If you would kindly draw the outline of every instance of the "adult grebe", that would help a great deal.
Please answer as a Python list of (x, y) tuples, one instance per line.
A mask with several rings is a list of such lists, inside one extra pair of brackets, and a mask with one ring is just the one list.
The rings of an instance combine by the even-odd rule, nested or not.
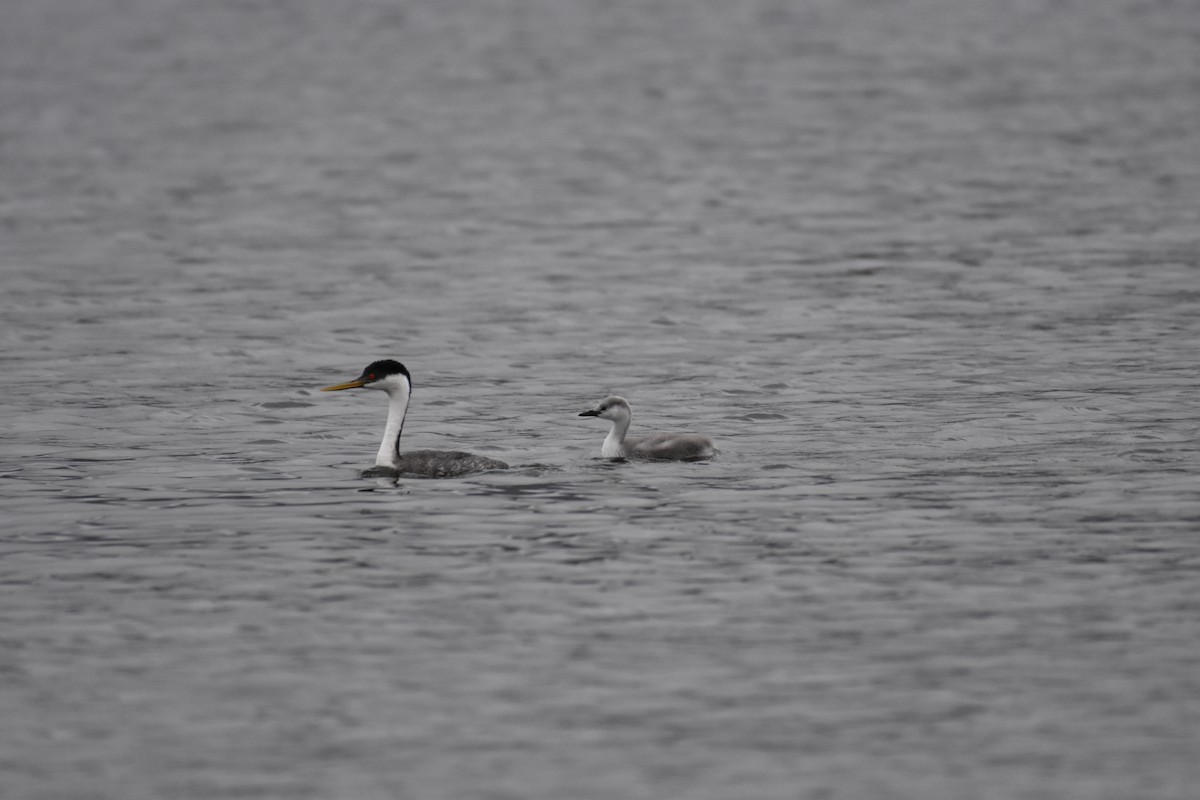
[(358, 379), (322, 388), (321, 391), (338, 391), (357, 388), (384, 390), (389, 398), (389, 411), (384, 434), (376, 459), (376, 468), (370, 474), (414, 475), (428, 477), (452, 477), (474, 472), (508, 468), (507, 464), (487, 457), (460, 451), (419, 450), (401, 453), (399, 447), (401, 433), (411, 394), (411, 378), (407, 369), (399, 362), (388, 359), (374, 362), (367, 366)]
[(698, 435), (661, 433), (639, 438), (625, 438), (632, 419), (632, 411), (628, 402), (621, 396), (609, 396), (600, 401), (595, 407), (578, 415), (597, 417), (611, 421), (612, 426), (602, 445), (601, 457), (614, 459), (629, 457), (678, 460), (698, 460), (710, 458), (717, 452), (710, 438)]

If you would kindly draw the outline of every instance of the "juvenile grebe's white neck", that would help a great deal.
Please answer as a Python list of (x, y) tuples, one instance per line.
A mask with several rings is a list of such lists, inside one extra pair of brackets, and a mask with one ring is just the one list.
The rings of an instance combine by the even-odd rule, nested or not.
[(611, 420), (611, 427), (602, 445), (601, 458), (625, 458), (625, 437), (631, 422), (631, 417), (626, 415)]

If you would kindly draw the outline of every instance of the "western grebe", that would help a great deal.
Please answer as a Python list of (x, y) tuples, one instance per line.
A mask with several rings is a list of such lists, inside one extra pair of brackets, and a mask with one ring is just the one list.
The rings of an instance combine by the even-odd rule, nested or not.
[(602, 445), (601, 457), (613, 459), (631, 457), (678, 460), (697, 460), (711, 458), (717, 452), (710, 438), (697, 435), (660, 433), (644, 437), (626, 438), (626, 433), (631, 423), (632, 413), (629, 403), (621, 396), (609, 396), (600, 401), (593, 409), (578, 414), (582, 417), (591, 416), (611, 421), (612, 426)]
[(389, 412), (382, 441), (376, 459), (376, 471), (380, 472), (431, 477), (452, 477), (474, 472), (508, 468), (507, 464), (487, 457), (460, 451), (419, 450), (401, 453), (399, 447), (402, 430), (411, 394), (411, 380), (408, 370), (399, 362), (389, 359), (373, 362), (365, 368), (358, 379), (322, 388), (321, 391), (338, 391), (357, 388), (365, 388), (385, 391), (389, 398)]

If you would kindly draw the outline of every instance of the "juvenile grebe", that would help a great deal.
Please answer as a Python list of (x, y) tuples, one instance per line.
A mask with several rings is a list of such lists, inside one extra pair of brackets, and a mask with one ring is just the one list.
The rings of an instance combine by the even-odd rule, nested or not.
[(621, 396), (609, 396), (600, 401), (594, 408), (579, 414), (579, 416), (591, 416), (611, 421), (612, 426), (602, 445), (601, 457), (615, 459), (628, 457), (679, 460), (698, 460), (710, 458), (717, 452), (710, 438), (697, 435), (660, 433), (642, 437), (627, 438), (626, 433), (631, 423), (632, 413), (629, 403)]

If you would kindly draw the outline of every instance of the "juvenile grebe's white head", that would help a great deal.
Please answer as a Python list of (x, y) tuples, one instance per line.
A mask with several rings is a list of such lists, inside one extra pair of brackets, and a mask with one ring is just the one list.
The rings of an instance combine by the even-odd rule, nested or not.
[(351, 381), (322, 388), (321, 391), (339, 391), (349, 389), (362, 388), (382, 390), (390, 394), (400, 391), (411, 391), (411, 378), (408, 371), (403, 364), (394, 360), (386, 359), (374, 362), (365, 368), (359, 378)]
[(597, 417), (615, 422), (622, 420), (628, 422), (632, 415), (630, 404), (621, 396), (609, 396), (600, 401), (595, 407), (578, 415), (582, 417), (587, 416)]

